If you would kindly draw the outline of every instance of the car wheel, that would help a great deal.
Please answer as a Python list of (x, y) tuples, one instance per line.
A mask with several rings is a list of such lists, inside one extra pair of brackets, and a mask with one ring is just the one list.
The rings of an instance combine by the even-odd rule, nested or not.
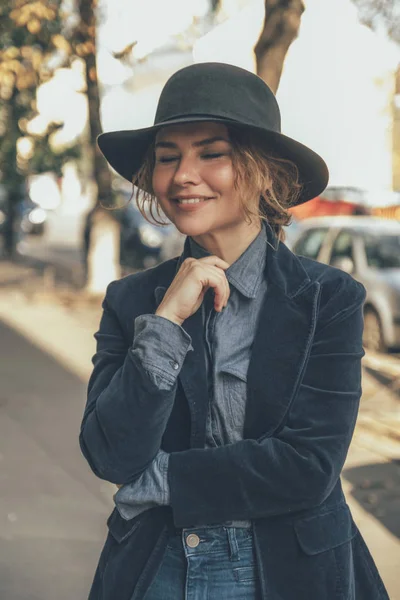
[(363, 343), (364, 347), (375, 352), (385, 352), (387, 349), (384, 342), (381, 322), (379, 316), (375, 310), (367, 307), (364, 311), (364, 320)]

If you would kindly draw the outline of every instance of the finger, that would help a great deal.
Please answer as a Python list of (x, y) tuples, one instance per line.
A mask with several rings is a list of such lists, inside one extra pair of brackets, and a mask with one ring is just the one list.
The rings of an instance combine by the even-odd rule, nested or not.
[(214, 288), (214, 310), (218, 312), (221, 312), (224, 306), (224, 303), (225, 291), (221, 289), (222, 285), (219, 285)]
[[(220, 312), (227, 303), (230, 291), (225, 272), (225, 268), (229, 264), (216, 257), (210, 256), (203, 259), (196, 259), (186, 262), (186, 268), (190, 270), (195, 278), (202, 287), (204, 291), (211, 287), (214, 291), (214, 307), (216, 311)], [(184, 271), (182, 274), (185, 277)]]
[(228, 302), (230, 294), (230, 288), (228, 280), (226, 276), (225, 272), (223, 272), (219, 271), (222, 276), (221, 279), (221, 283), (220, 292), (221, 302), (218, 304), (216, 301), (214, 304), (214, 308), (219, 312), (221, 312), (223, 308), (225, 308)]
[(218, 269), (216, 273), (215, 272), (211, 275), (208, 283), (210, 288), (211, 286), (214, 291), (214, 308), (217, 312), (221, 312), (227, 302), (227, 296), (228, 292), (227, 289), (229, 286), (225, 275), (222, 271)]
[[(214, 308), (217, 312), (221, 312), (222, 310), (227, 304), (230, 294), (230, 287), (224, 271), (220, 268), (212, 265), (205, 265), (203, 262), (203, 265), (199, 265), (208, 279), (207, 283), (208, 287), (212, 287), (214, 291)], [(210, 284), (214, 277), (216, 277), (215, 281), (215, 285)]]
[[(224, 298), (221, 304), (218, 305), (215, 301), (215, 310), (220, 311), (227, 305), (230, 295), (230, 290), (229, 283), (226, 277), (225, 272), (230, 266), (226, 261), (224, 261), (218, 257), (213, 256), (205, 258), (212, 259), (213, 265), (219, 268), (223, 269), (224, 273), (223, 282), (224, 292), (223, 294)], [(214, 259), (218, 259), (215, 262)]]
[(218, 285), (214, 290), (214, 308), (217, 312), (221, 312), (226, 305), (227, 301), (227, 281), (225, 277), (223, 278), (219, 278)]
[(212, 255), (213, 256), (209, 256), (198, 259), (198, 262), (202, 264), (210, 264), (214, 266), (218, 267), (224, 270), (224, 271), (228, 269), (230, 265), (225, 261), (216, 256)]
[(224, 299), (223, 304), (221, 308), (221, 310), (227, 306), (229, 300), (230, 294), (230, 288), (229, 283), (226, 277), (224, 279)]
[(225, 281), (226, 291), (224, 307), (226, 307), (228, 303), (230, 295), (230, 287), (228, 279), (225, 276)]

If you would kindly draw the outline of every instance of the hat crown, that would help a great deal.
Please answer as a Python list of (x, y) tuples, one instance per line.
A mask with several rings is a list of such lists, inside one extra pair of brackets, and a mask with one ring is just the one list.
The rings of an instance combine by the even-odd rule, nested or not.
[(281, 133), (281, 125), (280, 112), (275, 96), (263, 80), (251, 72), (232, 65), (210, 62), (212, 63), (198, 63), (184, 68), (172, 75), (163, 88), (159, 101), (153, 126), (140, 129), (109, 132), (101, 134), (98, 139), (98, 146), (112, 167), (127, 180), (138, 184), (137, 174), (159, 130), (165, 126), (196, 122), (213, 121), (247, 128), (262, 148), (269, 152), (274, 151), (285, 160), (292, 161), (297, 167), (302, 188), (296, 205), (317, 196), (327, 186), (329, 173), (326, 164), (320, 156), (299, 142)]
[(171, 120), (184, 117), (189, 118), (195, 116), (210, 116), (210, 120), (214, 118), (231, 120), (243, 125), (261, 127), (277, 132), (281, 132), (281, 121), (279, 108), (275, 97), (270, 89), (260, 77), (244, 69), (231, 65), (220, 63), (198, 63), (181, 69), (170, 77), (164, 87), (159, 100), (155, 118), (154, 125), (158, 125)]

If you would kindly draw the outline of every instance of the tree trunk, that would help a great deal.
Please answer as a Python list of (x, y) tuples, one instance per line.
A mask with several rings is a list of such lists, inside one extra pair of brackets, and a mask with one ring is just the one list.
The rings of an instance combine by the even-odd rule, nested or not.
[(6, 208), (6, 219), (3, 228), (3, 253), (6, 258), (11, 259), (15, 258), (19, 236), (18, 233), (19, 222), (18, 207), (23, 198), (22, 192), (25, 182), (24, 176), (19, 172), (17, 164), (17, 141), (21, 134), (18, 125), (18, 118), (16, 114), (15, 105), (17, 95), (15, 90), (7, 104), (6, 113), (6, 118), (8, 123), (7, 140), (8, 149), (6, 153), (6, 161), (2, 169), (7, 193)]
[(276, 95), (280, 80), (286, 55), (290, 46), (297, 36), (299, 31), (302, 14), (306, 8), (301, 0), (265, 0), (265, 16), (263, 29), (257, 42), (254, 49), (256, 60), (256, 65), (257, 73), (267, 84)]
[(103, 210), (95, 210), (92, 216), (92, 223), (88, 251), (86, 293), (92, 296), (103, 296), (108, 284), (120, 276), (119, 254), (120, 232), (120, 228), (118, 222), (111, 215), (109, 211)]
[(215, 13), (220, 9), (221, 4), (221, 0), (210, 0), (210, 7), (212, 12)]
[[(115, 257), (119, 255), (119, 235), (114, 234), (117, 224), (101, 205), (112, 207), (112, 176), (106, 161), (99, 149), (96, 140), (102, 129), (100, 118), (100, 99), (97, 75), (96, 44), (96, 14), (97, 0), (79, 0), (79, 12), (81, 20), (80, 30), (82, 45), (86, 50), (83, 54), (85, 65), (89, 114), (89, 140), (93, 155), (93, 176), (97, 186), (97, 197), (88, 222), (93, 230), (88, 233), (85, 256), (88, 279), (86, 289), (89, 293), (101, 293), (110, 281), (119, 277), (120, 273), (119, 264)], [(104, 245), (102, 241), (102, 235), (106, 236), (108, 242)], [(110, 245), (113, 240), (118, 246), (114, 247)], [(103, 251), (105, 246), (109, 249), (109, 253)], [(99, 227), (99, 232), (94, 230)]]
[(17, 198), (12, 190), (8, 195), (6, 208), (7, 212), (5, 221), (3, 227), (3, 254), (6, 258), (11, 260), (15, 258), (18, 239), (17, 224), (18, 224), (17, 213)]
[(97, 204), (111, 204), (112, 191), (111, 182), (111, 173), (106, 162), (97, 145), (96, 141), (102, 130), (100, 118), (100, 100), (97, 76), (96, 43), (96, 18), (95, 11), (97, 4), (97, 0), (79, 0), (79, 11), (82, 24), (81, 29), (83, 40), (83, 45), (87, 45), (87, 49), (83, 56), (85, 63), (88, 102), (89, 108), (89, 128), (90, 144), (93, 150), (93, 173), (98, 189), (98, 193)]

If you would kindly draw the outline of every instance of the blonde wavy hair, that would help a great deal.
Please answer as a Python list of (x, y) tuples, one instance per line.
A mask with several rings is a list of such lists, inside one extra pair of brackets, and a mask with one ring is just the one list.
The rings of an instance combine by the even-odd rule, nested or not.
[[(235, 188), (240, 192), (240, 200), (245, 217), (248, 222), (256, 217), (269, 223), (279, 241), (284, 241), (285, 237), (283, 226), (289, 225), (291, 221), (291, 215), (288, 209), (295, 204), (299, 197), (302, 188), (297, 167), (292, 161), (279, 157), (276, 152), (265, 150), (255, 136), (246, 130), (228, 126), (229, 137), (232, 145), (232, 159), (235, 176)], [(162, 226), (167, 224), (163, 218), (163, 214), (152, 187), (152, 179), (155, 162), (155, 140), (147, 150), (144, 160), (138, 172), (134, 174), (133, 179), (137, 186), (135, 200), (138, 208), (146, 220)], [(249, 199), (256, 198), (258, 194), (260, 198), (257, 211), (249, 205)]]

